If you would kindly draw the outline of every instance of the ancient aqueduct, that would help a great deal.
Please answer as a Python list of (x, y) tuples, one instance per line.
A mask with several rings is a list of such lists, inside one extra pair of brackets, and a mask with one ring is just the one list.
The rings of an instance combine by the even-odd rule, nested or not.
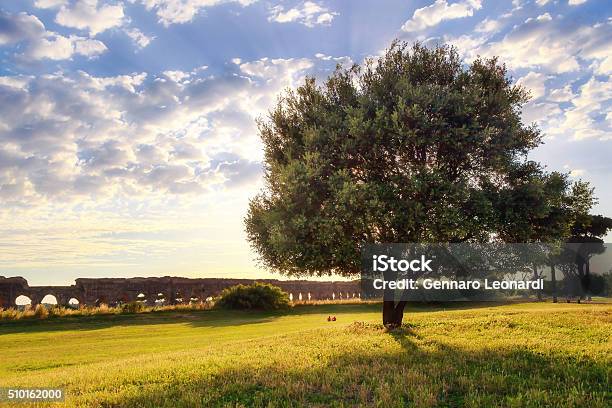
[(25, 296), (30, 299), (32, 305), (40, 304), (45, 296), (50, 295), (55, 297), (58, 305), (67, 305), (75, 300), (81, 305), (94, 305), (105, 304), (114, 305), (121, 302), (142, 301), (152, 305), (161, 299), (166, 303), (173, 304), (201, 300), (217, 295), (225, 288), (239, 284), (250, 284), (256, 281), (270, 283), (280, 287), (291, 295), (294, 300), (303, 299), (321, 300), (326, 299), (346, 299), (360, 296), (360, 282), (325, 282), (301, 280), (295, 281), (236, 279), (225, 279), (211, 278), (193, 279), (177, 277), (123, 278), (78, 278), (72, 286), (29, 286), (27, 280), (21, 277), (0, 277), (0, 308), (15, 307), (17, 297)]

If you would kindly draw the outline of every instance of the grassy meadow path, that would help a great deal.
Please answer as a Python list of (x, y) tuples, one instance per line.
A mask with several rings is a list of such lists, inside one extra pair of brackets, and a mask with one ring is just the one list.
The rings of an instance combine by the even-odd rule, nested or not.
[[(490, 406), (608, 407), (612, 405), (612, 305), (594, 305), (532, 303), (498, 306), (472, 304), (473, 308), (414, 305), (408, 307), (405, 317), (406, 327), (390, 334), (379, 326), (380, 304), (300, 306), (285, 314), (212, 311), (170, 312), (132, 315), (73, 317), (35, 321), (0, 322), (0, 387), (17, 386), (66, 387), (67, 402), (56, 406), (109, 407), (309, 406), (415, 406), (419, 407)], [(337, 315), (337, 322), (326, 322), (327, 315)]]

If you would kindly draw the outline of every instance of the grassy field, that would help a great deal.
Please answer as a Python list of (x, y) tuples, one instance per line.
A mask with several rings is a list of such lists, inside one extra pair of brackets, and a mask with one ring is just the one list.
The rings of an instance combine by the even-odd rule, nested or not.
[[(287, 314), (208, 311), (172, 312), (124, 316), (67, 317), (53, 320), (0, 322), (0, 387), (12, 386), (65, 387), (68, 395), (64, 406), (188, 407), (201, 406), (446, 406), (539, 406), (608, 407), (612, 405), (612, 305), (590, 305), (534, 303), (502, 306), (480, 305), (470, 309), (436, 306), (409, 306), (405, 318), (407, 326), (395, 332), (387, 332), (379, 326), (380, 304), (299, 306)], [(337, 315), (337, 322), (326, 322), (329, 314)]]

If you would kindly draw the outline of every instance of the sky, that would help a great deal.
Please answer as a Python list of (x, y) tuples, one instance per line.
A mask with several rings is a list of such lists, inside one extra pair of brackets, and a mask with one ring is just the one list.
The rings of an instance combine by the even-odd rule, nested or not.
[(514, 80), (531, 90), (532, 99), (523, 109), (523, 121), (540, 126), (546, 142), (531, 154), (530, 158), (592, 184), (599, 202), (592, 212), (612, 216), (612, 99), (612, 3), (606, 0), (509, 1), (475, 0), (398, 1), (154, 0), (3, 0), (0, 4), (0, 276), (24, 276), (32, 285), (70, 285), (76, 277), (153, 276), (280, 278), (259, 266), (245, 238), (243, 221), (249, 200), (262, 186), (262, 148), (254, 120), (265, 116), (282, 90), (299, 85), (307, 75), (323, 79), (339, 64), (361, 63), (366, 58), (379, 56), (393, 39), (455, 45), (467, 64), (478, 56), (499, 56), (507, 65)]

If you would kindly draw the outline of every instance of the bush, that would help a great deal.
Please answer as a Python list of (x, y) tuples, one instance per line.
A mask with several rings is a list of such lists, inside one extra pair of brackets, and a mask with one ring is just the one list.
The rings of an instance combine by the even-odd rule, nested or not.
[(59, 306), (55, 305), (57, 306), (49, 307), (48, 312), (50, 317), (61, 317), (65, 316), (69, 314), (69, 312), (66, 308)]
[(23, 317), (23, 312), (18, 310), (14, 308), (8, 308), (10, 309), (5, 309), (0, 312), (0, 320), (17, 320)]
[(248, 310), (252, 309), (267, 310), (273, 310), (286, 309), (290, 307), (290, 301), (288, 295), (281, 288), (265, 283), (255, 283), (251, 285), (237, 285), (223, 290), (218, 301), (216, 303), (217, 307), (228, 309), (237, 309)]
[(40, 304), (37, 304), (34, 312), (34, 316), (35, 316), (42, 319), (47, 318), (49, 314), (48, 310), (44, 305)]
[(145, 308), (144, 304), (141, 302), (135, 301), (137, 302), (131, 302), (124, 304), (121, 305), (121, 312), (124, 313), (137, 313), (142, 312)]

